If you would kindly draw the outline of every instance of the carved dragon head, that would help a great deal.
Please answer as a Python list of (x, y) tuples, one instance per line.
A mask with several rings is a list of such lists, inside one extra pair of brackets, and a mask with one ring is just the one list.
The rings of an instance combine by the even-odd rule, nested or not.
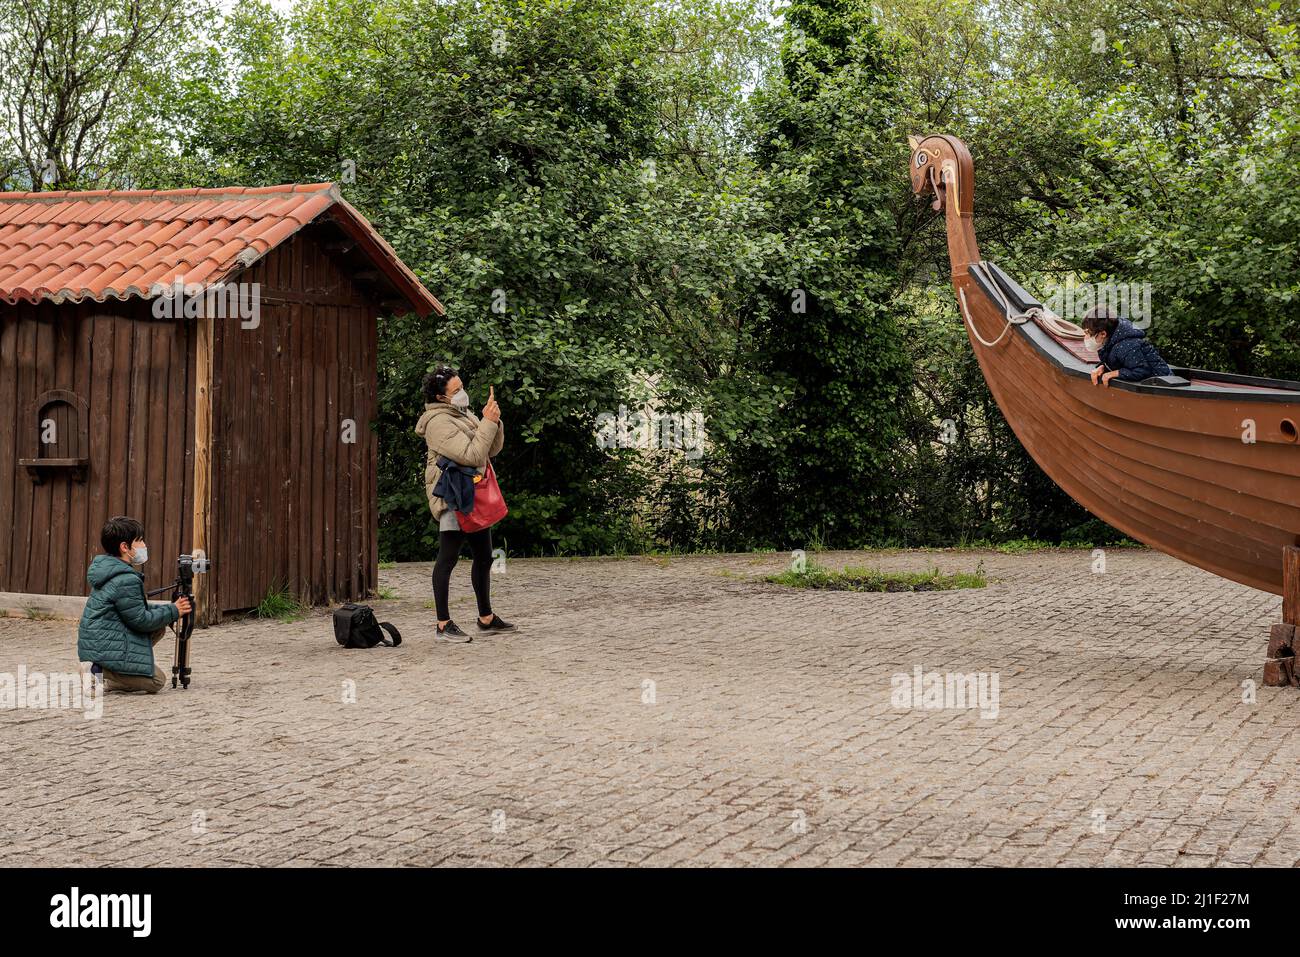
[(950, 205), (958, 213), (970, 213), (972, 179), (970, 157), (960, 140), (942, 135), (932, 135), (923, 137), (908, 136), (911, 153), (910, 172), (913, 191), (917, 196), (929, 193), (933, 195), (931, 206), (937, 211), (945, 211)]

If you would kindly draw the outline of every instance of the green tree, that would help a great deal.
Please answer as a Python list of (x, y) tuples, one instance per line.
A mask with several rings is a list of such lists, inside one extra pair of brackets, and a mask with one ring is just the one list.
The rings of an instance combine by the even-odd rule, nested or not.
[(800, 0), (786, 9), (781, 72), (756, 94), (753, 145), (780, 240), (751, 305), (757, 330), (751, 360), (760, 371), (789, 386), (772, 426), (776, 441), (761, 445), (740, 436), (728, 446), (733, 461), (729, 493), (734, 525), (756, 542), (786, 546), (806, 544), (815, 537), (840, 544), (854, 544), (889, 536), (900, 490), (891, 461), (903, 434), (903, 407), (908, 401), (910, 372), (907, 352), (891, 301), (896, 285), (900, 239), (894, 213), (906, 157), (898, 128), (900, 103), (895, 47), (872, 21), (869, 6), (854, 0)]
[(133, 166), (142, 156), (161, 151), (160, 126), (164, 110), (158, 93), (171, 83), (174, 49), (195, 43), (194, 23), (210, 9), (204, 0), (0, 0), (0, 189), (83, 189), (131, 184)]
[(650, 533), (641, 523), (643, 499), (653, 475), (639, 454), (596, 445), (595, 419), (627, 402), (636, 381), (668, 370), (680, 375), (664, 388), (682, 395), (697, 386), (683, 355), (715, 344), (691, 339), (704, 322), (697, 305), (713, 298), (699, 264), (723, 261), (735, 241), (721, 216), (705, 221), (731, 165), (726, 133), (741, 90), (763, 55), (761, 24), (739, 4), (703, 2), (666, 8), (641, 0), (572, 0), (421, 3), (410, 0), (315, 0), (282, 22), (260, 9), (227, 27), (238, 58), (230, 88), (215, 83), (194, 98), (193, 132), (185, 139), (183, 161), (248, 183), (339, 178), (341, 171), (356, 171), (343, 188), (449, 308), (443, 321), (388, 317), (381, 326), (381, 539), (386, 557), (425, 557), (436, 537), (421, 496), (423, 451), (410, 429), (421, 407), (419, 380), (441, 358), (461, 366), (476, 402), (496, 383), (510, 435), (499, 469), (513, 512), (501, 530), (514, 550), (598, 551), (644, 546)]

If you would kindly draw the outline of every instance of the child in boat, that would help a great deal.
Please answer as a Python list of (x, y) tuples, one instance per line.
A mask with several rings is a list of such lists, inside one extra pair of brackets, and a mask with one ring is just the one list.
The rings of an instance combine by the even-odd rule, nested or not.
[(1093, 384), (1100, 382), (1107, 387), (1116, 376), (1123, 381), (1139, 382), (1152, 377), (1171, 375), (1170, 368), (1153, 345), (1146, 339), (1144, 331), (1135, 327), (1129, 320), (1120, 320), (1104, 305), (1088, 310), (1083, 319), (1084, 343), (1086, 348), (1095, 350), (1101, 363), (1091, 374)]

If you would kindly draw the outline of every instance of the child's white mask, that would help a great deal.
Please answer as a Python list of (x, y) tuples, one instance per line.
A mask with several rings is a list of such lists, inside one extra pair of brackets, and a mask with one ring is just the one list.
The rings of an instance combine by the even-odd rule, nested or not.
[(1083, 340), (1085, 348), (1090, 351), (1098, 351), (1099, 345), (1095, 337), (1091, 336), (1085, 336), (1084, 340)]
[(147, 545), (143, 545), (134, 550), (131, 563), (138, 566), (143, 565), (148, 561), (148, 552)]

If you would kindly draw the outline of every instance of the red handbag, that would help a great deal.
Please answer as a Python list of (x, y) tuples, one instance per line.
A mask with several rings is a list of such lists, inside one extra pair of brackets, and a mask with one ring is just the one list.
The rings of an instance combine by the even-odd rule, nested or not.
[(484, 476), (475, 486), (473, 510), (469, 513), (458, 511), (456, 513), (461, 530), (467, 534), (491, 527), (508, 514), (508, 509), (498, 484), (492, 464), (489, 459)]

